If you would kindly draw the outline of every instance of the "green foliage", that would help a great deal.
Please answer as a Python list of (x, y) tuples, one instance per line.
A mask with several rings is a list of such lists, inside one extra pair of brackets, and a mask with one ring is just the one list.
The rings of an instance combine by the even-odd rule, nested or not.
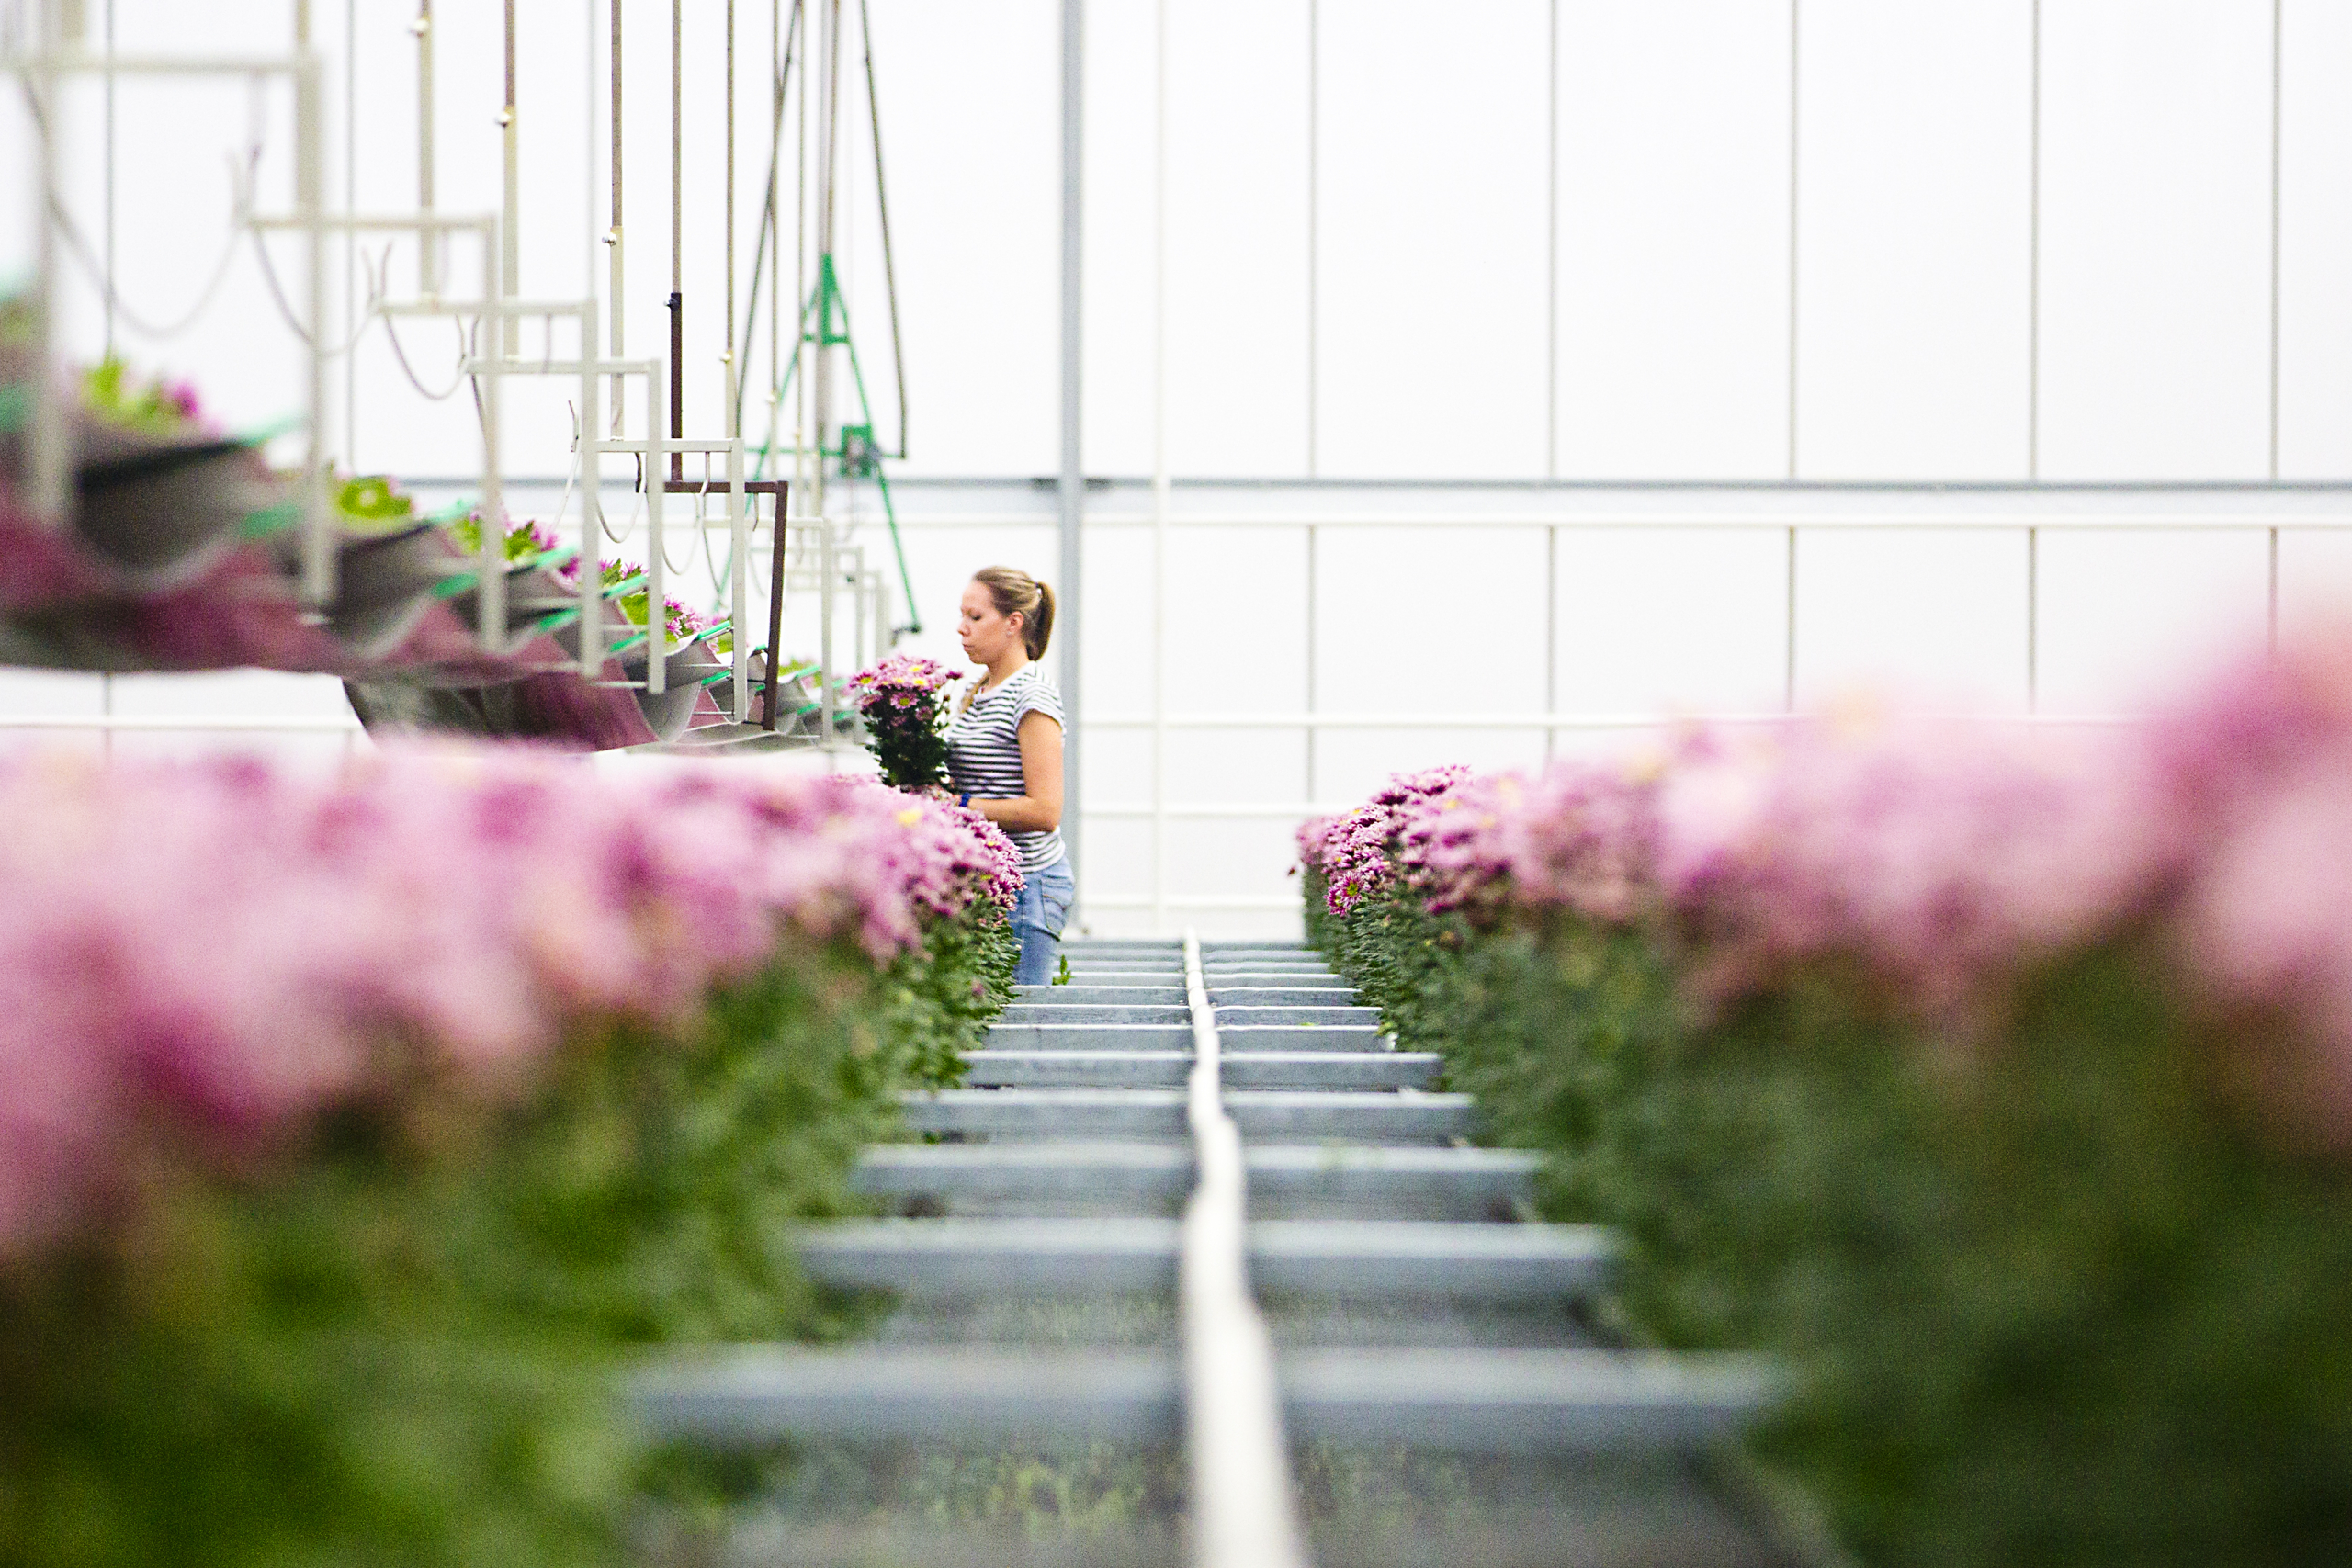
[(964, 1053), (982, 1047), (989, 1027), (1011, 998), (1019, 956), (1019, 939), (1005, 913), (989, 907), (963, 921), (936, 921), (926, 933), (922, 949), (901, 958), (884, 977), (882, 1027), (898, 1046), (911, 1083), (922, 1088), (948, 1088), (959, 1083), (965, 1071)]
[(1051, 981), (1052, 986), (1065, 986), (1070, 984), (1072, 979), (1072, 973), (1067, 954), (1058, 955), (1057, 971)]
[[(389, 479), (381, 476), (364, 476), (345, 480), (336, 490), (334, 502), (337, 513), (347, 522), (381, 525), (408, 523), (414, 515), (413, 499), (398, 491)], [(479, 548), (479, 526), (476, 523), (472, 548)]]
[(137, 380), (123, 359), (108, 355), (83, 373), (83, 397), (85, 407), (109, 423), (150, 435), (169, 436), (180, 434), (194, 423), (196, 403), (192, 390), (183, 384)]
[(2290, 1564), (2352, 1560), (2352, 1182), (2340, 1156), (2287, 1146), (2247, 1115), (2221, 1063), (2245, 1059), (2215, 1021), (2185, 1008), (2153, 944), (2134, 937), (2050, 967), (1983, 1038), (1961, 1040), (1873, 1005), (1853, 977), (1826, 967), (1719, 1015), (1685, 1007), (1668, 940), (1565, 918), (1481, 931), (1390, 895), (1336, 919), (1310, 904), (1310, 929), (1408, 1045), (1443, 1052), (1450, 1087), (1476, 1093), (1490, 1136), (1550, 1156), (1542, 1201), (1551, 1215), (1610, 1224), (1625, 1247), (1622, 1304), (1632, 1320), (1668, 1344), (1767, 1348), (1798, 1373), (1797, 1397), (1758, 1441), (1761, 1452), (1804, 1481), (1863, 1561), (1894, 1568), (2026, 1564)]
[(865, 1304), (818, 1290), (794, 1263), (790, 1228), (801, 1220), (865, 1212), (846, 1176), (860, 1146), (891, 1133), (901, 1088), (951, 1082), (1009, 991), (1014, 948), (1004, 919), (935, 921), (922, 950), (881, 974), (857, 951), (788, 945), (767, 969), (715, 995), (698, 1024), (674, 1036), (621, 1026), (580, 1038), (528, 1103), (499, 1108), (427, 1095), (424, 1115), (346, 1119), (242, 1183), (152, 1172), (116, 1232), (0, 1274), (0, 1563), (11, 1568), (596, 1568), (621, 1563), (638, 1489), (671, 1487), (702, 1462), (644, 1454), (614, 1400), (617, 1375), (633, 1346), (841, 1336), (867, 1322)]
[(943, 707), (934, 695), (927, 694), (912, 705), (900, 708), (886, 698), (863, 708), (868, 736), (867, 748), (876, 759), (881, 778), (891, 786), (908, 791), (944, 786), (948, 783), (947, 750)]
[[(511, 523), (503, 539), (503, 558), (509, 563), (531, 559), (544, 553), (547, 542), (531, 523)], [(450, 520), (447, 525), (469, 558), (478, 554), (482, 547), (481, 524), (478, 510), (469, 511)], [(616, 581), (608, 564), (605, 574), (605, 582), (608, 589)]]

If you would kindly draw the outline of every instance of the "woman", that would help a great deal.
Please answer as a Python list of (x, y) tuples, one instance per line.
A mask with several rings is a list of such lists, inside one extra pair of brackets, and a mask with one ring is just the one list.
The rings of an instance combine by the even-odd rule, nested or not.
[(992, 566), (976, 573), (962, 595), (959, 633), (966, 655), (987, 671), (947, 730), (949, 773), (962, 798), (1006, 832), (1022, 854), (1024, 883), (1012, 919), (1022, 945), (1016, 983), (1047, 985), (1054, 977), (1059, 936), (1074, 897), (1075, 884), (1058, 829), (1063, 803), (1063, 720), (1057, 691), (1045, 682), (1035, 662), (1047, 648), (1056, 605), (1048, 587), (1015, 569)]

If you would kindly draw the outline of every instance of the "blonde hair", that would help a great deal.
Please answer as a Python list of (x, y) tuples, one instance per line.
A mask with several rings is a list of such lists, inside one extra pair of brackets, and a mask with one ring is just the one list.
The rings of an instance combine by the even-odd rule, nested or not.
[(1009, 617), (1016, 613), (1023, 616), (1023, 639), (1028, 657), (1033, 660), (1041, 659), (1049, 642), (1055, 614), (1055, 600), (1051, 588), (1024, 572), (1009, 567), (991, 566), (974, 572), (972, 580), (987, 588), (997, 612)]

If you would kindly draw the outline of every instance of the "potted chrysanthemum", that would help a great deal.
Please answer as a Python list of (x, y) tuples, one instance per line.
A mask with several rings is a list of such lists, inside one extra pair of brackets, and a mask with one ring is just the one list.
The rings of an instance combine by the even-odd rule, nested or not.
[(901, 790), (920, 790), (946, 784), (945, 689), (961, 676), (932, 659), (893, 653), (851, 679), (855, 704), (867, 731), (866, 745), (877, 760), (884, 781)]

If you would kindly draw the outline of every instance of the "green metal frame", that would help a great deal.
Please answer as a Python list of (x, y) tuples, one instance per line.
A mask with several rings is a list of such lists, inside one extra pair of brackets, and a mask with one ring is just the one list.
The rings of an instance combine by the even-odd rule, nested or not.
[[(848, 306), (840, 286), (833, 256), (830, 253), (819, 255), (817, 283), (800, 313), (797, 342), (815, 345), (820, 354), (836, 345), (845, 348), (864, 421), (842, 425), (837, 445), (820, 446), (819, 460), (835, 462), (834, 476), (846, 479), (871, 479), (881, 495), (910, 623), (893, 633), (920, 633), (923, 630), (883, 460), (888, 457), (903, 457), (905, 452), (887, 453), (876, 441), (870, 398), (851, 330)], [(771, 455), (797, 449), (776, 446), (773, 418), (768, 439), (750, 450), (758, 456), (754, 478), (766, 479)], [(776, 407), (781, 408), (801, 357), (794, 354), (775, 389)]]

